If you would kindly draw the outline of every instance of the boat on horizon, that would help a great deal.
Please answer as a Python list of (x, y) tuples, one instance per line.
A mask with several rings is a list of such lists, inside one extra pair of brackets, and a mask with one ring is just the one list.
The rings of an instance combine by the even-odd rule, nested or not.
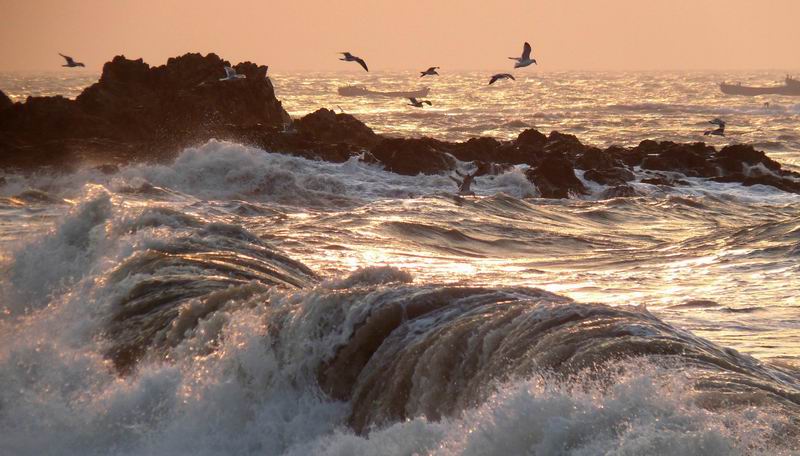
[(428, 96), (430, 88), (425, 88), (413, 91), (374, 91), (360, 85), (355, 85), (353, 86), (347, 86), (338, 88), (339, 95), (344, 96), (355, 96), (378, 97), (419, 98)]
[(760, 95), (777, 95), (800, 96), (800, 80), (787, 76), (782, 86), (764, 87), (755, 87), (743, 86), (741, 83), (735, 84), (720, 83), (720, 90), (727, 95), (755, 96)]

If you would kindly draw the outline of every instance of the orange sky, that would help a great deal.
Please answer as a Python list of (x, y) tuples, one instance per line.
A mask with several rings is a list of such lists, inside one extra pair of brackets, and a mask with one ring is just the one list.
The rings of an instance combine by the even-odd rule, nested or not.
[(0, 0), (0, 70), (38, 70), (58, 68), (61, 63), (57, 51), (72, 55), (95, 71), (116, 54), (144, 58), (149, 64), (162, 64), (167, 57), (191, 51), (214, 52), (234, 62), (249, 60), (268, 65), (275, 71), (304, 70), (358, 70), (355, 65), (338, 62), (335, 52), (348, 50), (366, 59), (372, 70), (421, 69), (434, 65), (449, 69), (485, 69), (511, 68), (506, 57), (519, 53), (524, 40), (532, 42), (540, 70), (585, 69), (800, 69), (800, 0), (499, 0), (495, 2), (472, 0), (407, 0), (403, 1), (361, 0), (186, 0)]

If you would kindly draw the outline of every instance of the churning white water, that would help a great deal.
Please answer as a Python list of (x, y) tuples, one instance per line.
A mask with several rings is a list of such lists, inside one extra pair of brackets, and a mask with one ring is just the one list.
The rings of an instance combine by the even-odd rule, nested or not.
[[(524, 176), (523, 167), (475, 180), (476, 197), (456, 198), (448, 176), (400, 176), (355, 159), (339, 164), (318, 162), (213, 140), (182, 152), (172, 164), (127, 166), (107, 175), (92, 168), (61, 176), (4, 174), (0, 189), (0, 454), (38, 455), (243, 454), (329, 455), (422, 454), (632, 454), (798, 454), (800, 433), (800, 285), (800, 197), (771, 188), (686, 179), (691, 185), (671, 188), (633, 182), (640, 197), (603, 199), (604, 186), (585, 180), (592, 194), (580, 199), (544, 200)], [(693, 141), (708, 116), (728, 115), (732, 141), (761, 142), (769, 155), (784, 163), (800, 163), (797, 104), (787, 99), (772, 99), (770, 111), (744, 100), (718, 97), (712, 84), (718, 75), (550, 74), (523, 79), (507, 93), (475, 85), (480, 75), (465, 74), (436, 80), (434, 107), (421, 113), (398, 106), (335, 99), (330, 90), (343, 83), (337, 75), (317, 75), (315, 85), (301, 84), (296, 74), (274, 79), (286, 107), (295, 114), (336, 103), (382, 132), (401, 134), (411, 131), (454, 140), (481, 133), (510, 138), (529, 125), (575, 132), (584, 142), (629, 144), (647, 137)], [(369, 75), (377, 89), (409, 84), (410, 75)], [(529, 93), (518, 105), (509, 102), (519, 92)], [(603, 86), (601, 100), (589, 87)]]

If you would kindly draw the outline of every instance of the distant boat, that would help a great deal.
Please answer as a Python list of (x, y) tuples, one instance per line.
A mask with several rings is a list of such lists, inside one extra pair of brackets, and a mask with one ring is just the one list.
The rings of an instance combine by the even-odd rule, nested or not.
[(388, 97), (411, 98), (420, 98), (428, 96), (430, 89), (426, 88), (414, 91), (393, 91), (383, 92), (370, 90), (363, 86), (347, 86), (338, 88), (339, 95), (344, 96), (354, 96), (377, 97)]
[(724, 93), (730, 95), (742, 95), (747, 96), (768, 95), (773, 94), (777, 95), (800, 96), (800, 81), (788, 76), (785, 79), (784, 85), (780, 86), (766, 87), (753, 87), (743, 86), (740, 84), (732, 84), (720, 83), (720, 90)]

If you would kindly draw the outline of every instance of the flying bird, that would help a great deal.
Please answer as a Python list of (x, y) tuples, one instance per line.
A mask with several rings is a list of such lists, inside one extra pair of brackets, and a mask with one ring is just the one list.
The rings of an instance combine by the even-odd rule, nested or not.
[(492, 76), (489, 82), (489, 86), (490, 85), (501, 79), (508, 79), (515, 80), (515, 78), (512, 74), (506, 73), (500, 73)]
[(708, 122), (718, 126), (718, 128), (714, 130), (708, 130), (704, 132), (704, 136), (714, 135), (721, 136), (725, 136), (724, 133), (726, 123), (723, 119), (716, 118)]
[(420, 77), (436, 75), (438, 76), (439, 75), (437, 71), (435, 71), (441, 67), (431, 67), (426, 70), (422, 72)]
[(531, 53), (532, 49), (530, 44), (528, 42), (524, 42), (523, 51), (521, 57), (509, 57), (509, 59), (516, 60), (516, 63), (514, 64), (514, 68), (526, 67), (532, 64), (537, 64), (536, 60), (531, 58)]
[(226, 81), (239, 79), (246, 78), (246, 75), (238, 74), (237, 75), (236, 70), (230, 67), (226, 66), (224, 69), (226, 73), (226, 77), (219, 79), (221, 81)]
[(355, 56), (348, 52), (341, 52), (341, 54), (345, 57), (338, 60), (340, 60), (349, 62), (354, 61), (360, 64), (367, 72), (369, 71), (366, 63), (362, 58)]
[(66, 64), (61, 66), (66, 67), (85, 67), (84, 63), (79, 62), (75, 62), (73, 58), (60, 53), (58, 54), (66, 60)]
[(427, 100), (418, 100), (415, 98), (411, 97), (410, 99), (409, 97), (410, 103), (409, 105), (420, 108), (423, 107), (426, 102), (429, 106), (433, 106), (431, 102)]

